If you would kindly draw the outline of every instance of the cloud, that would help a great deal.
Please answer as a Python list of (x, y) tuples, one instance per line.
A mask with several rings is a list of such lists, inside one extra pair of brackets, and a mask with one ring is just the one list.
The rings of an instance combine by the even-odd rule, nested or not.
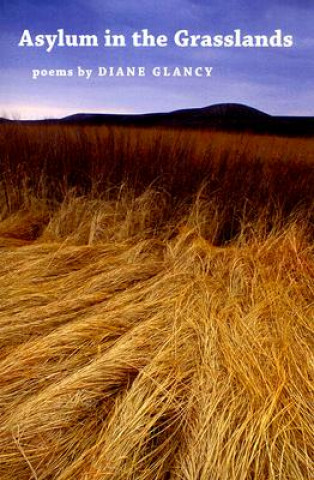
[(314, 8), (312, 0), (272, 0), (272, 4), (275, 5), (279, 5), (285, 7), (294, 7), (297, 9), (303, 8), (304, 9), (312, 9)]
[(89, 9), (91, 9), (98, 14), (103, 21), (113, 23), (119, 26), (128, 26), (132, 28), (154, 28), (163, 30), (191, 22), (197, 18), (197, 9), (187, 0), (159, 0), (158, 5), (150, 0), (142, 0), (139, 2), (132, 2), (125, 0), (106, 1), (100, 0), (90, 0), (88, 3), (84, 0), (78, 0), (82, 6), (87, 4)]
[(35, 103), (20, 103), (22, 104), (16, 103), (2, 104), (0, 114), (1, 117), (15, 120), (32, 119), (59, 118), (66, 115), (67, 110), (60, 107), (61, 108), (56, 107), (51, 104), (39, 104)]

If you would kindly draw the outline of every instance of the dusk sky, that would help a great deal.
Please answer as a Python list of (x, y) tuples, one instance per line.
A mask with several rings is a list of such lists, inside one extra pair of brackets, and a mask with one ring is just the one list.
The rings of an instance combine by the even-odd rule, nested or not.
[[(229, 102), (243, 103), (272, 114), (285, 115), (314, 115), (314, 34), (313, 30), (314, 14), (314, 0), (263, 0), (257, 3), (250, 0), (136, 0), (0, 0), (0, 51), (1, 55), (0, 74), (0, 115), (12, 118), (36, 118), (59, 117), (79, 112), (137, 113), (167, 111), (183, 108), (202, 107), (216, 103)], [(111, 29), (112, 33), (123, 34), (128, 38), (135, 31), (147, 29), (155, 35), (166, 34), (171, 40), (166, 48), (135, 48), (129, 43), (126, 48), (104, 48), (103, 43), (97, 48), (78, 48), (56, 47), (49, 53), (43, 48), (18, 47), (24, 29), (29, 30), (33, 36), (41, 34), (56, 34), (58, 29), (64, 29), (66, 34), (96, 34), (102, 41), (105, 29)], [(177, 66), (209, 66), (214, 68), (211, 78), (159, 78), (148, 75), (143, 78), (113, 78), (92, 76), (90, 80), (74, 76), (70, 78), (44, 77), (32, 80), (32, 69), (71, 69), (75, 72), (78, 66), (96, 71), (100, 66), (145, 66), (148, 70), (155, 66), (166, 66), (172, 69)], [(184, 28), (192, 34), (211, 35), (232, 34), (235, 29), (240, 29), (246, 35), (272, 35), (278, 28), (286, 35), (293, 35), (295, 44), (290, 48), (180, 48), (172, 43), (173, 33)]]

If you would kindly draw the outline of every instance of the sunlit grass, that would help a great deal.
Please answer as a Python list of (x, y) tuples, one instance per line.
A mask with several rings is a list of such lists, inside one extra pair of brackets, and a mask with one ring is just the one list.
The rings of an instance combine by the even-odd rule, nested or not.
[(0, 479), (117, 480), (313, 480), (313, 378), (314, 353), (313, 321), (313, 139), (292, 139), (220, 133), (94, 128), (25, 127), (13, 125), (1, 127), (0, 322)]

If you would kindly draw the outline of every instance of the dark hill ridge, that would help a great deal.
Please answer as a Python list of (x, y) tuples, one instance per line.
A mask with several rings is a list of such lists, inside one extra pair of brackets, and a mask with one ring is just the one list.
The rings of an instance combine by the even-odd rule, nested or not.
[(264, 121), (272, 117), (256, 109), (239, 104), (218, 104), (202, 108), (188, 109), (174, 111), (167, 113), (139, 114), (135, 115), (111, 114), (76, 114), (61, 119), (62, 122), (68, 122), (101, 123), (149, 125), (162, 125), (205, 128), (219, 126), (227, 126), (231, 123), (235, 125), (251, 122), (259, 122), (262, 118)]
[(20, 121), (19, 123), (35, 124), (42, 123), (58, 124), (107, 125), (153, 127), (163, 126), (163, 127), (186, 128), (211, 129), (229, 131), (249, 131), (255, 133), (295, 136), (314, 136), (314, 117), (296, 117), (272, 116), (253, 108), (241, 104), (231, 103), (218, 104), (202, 108), (198, 108), (179, 110), (166, 113), (139, 114), (135, 115), (119, 114), (106, 114), (80, 113), (57, 120), (27, 121)]
[(188, 113), (190, 114), (197, 113), (204, 116), (231, 117), (239, 117), (239, 116), (255, 118), (260, 117), (269, 117), (271, 116), (259, 110), (242, 104), (232, 103), (225, 103), (221, 104), (216, 104), (209, 106), (201, 108), (195, 109), (188, 109), (176, 111), (170, 113)]

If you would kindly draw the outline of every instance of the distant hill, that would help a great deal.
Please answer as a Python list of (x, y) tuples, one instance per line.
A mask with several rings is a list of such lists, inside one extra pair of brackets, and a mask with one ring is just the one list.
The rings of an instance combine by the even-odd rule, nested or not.
[[(231, 103), (218, 104), (202, 108), (198, 108), (179, 110), (166, 113), (139, 114), (135, 115), (119, 114), (106, 114), (80, 113), (57, 120), (25, 121), (19, 121), (19, 123), (35, 124), (40, 123), (61, 124), (104, 125), (137, 126), (145, 127), (160, 126), (166, 127), (185, 128), (210, 129), (229, 131), (249, 131), (255, 133), (260, 133), (293, 136), (314, 136), (314, 117), (304, 117), (272, 116), (253, 108), (241, 104)], [(6, 120), (0, 119), (0, 123)]]

